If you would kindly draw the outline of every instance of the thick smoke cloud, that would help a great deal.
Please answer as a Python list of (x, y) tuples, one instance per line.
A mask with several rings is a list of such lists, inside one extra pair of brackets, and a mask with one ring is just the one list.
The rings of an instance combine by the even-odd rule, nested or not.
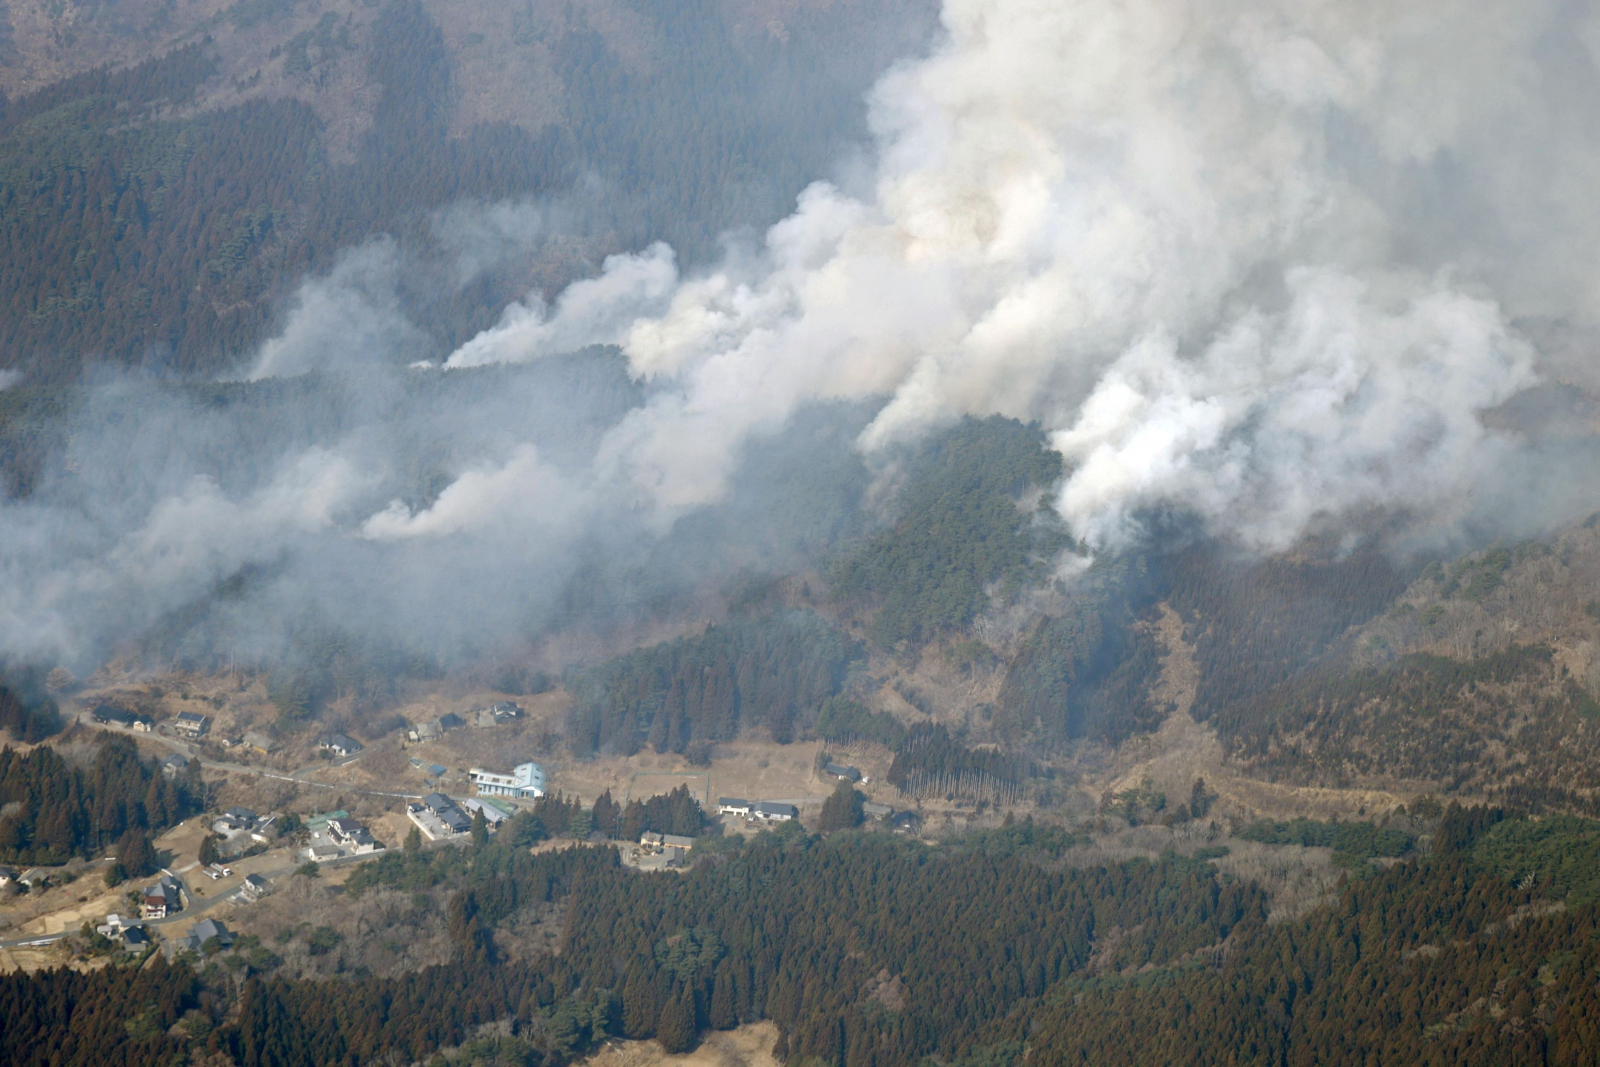
[[(742, 443), (813, 399), (883, 395), (889, 399), (860, 441), (870, 451), (968, 412), (1041, 419), (1074, 469), (1057, 502), (1077, 533), (1102, 546), (1138, 535), (1140, 512), (1156, 506), (1196, 512), (1212, 530), (1266, 551), (1286, 548), (1316, 523), (1396, 508), (1445, 530), (1472, 517), (1473, 490), (1526, 463), (1526, 440), (1483, 416), (1539, 380), (1542, 371), (1522, 318), (1594, 323), (1596, 135), (1596, 15), (1576, 5), (1465, 0), (1429, 5), (1173, 0), (947, 0), (943, 46), (883, 79), (872, 100), (878, 171), (860, 196), (819, 183), (757, 249), (662, 295), (663, 252), (612, 259), (601, 276), (546, 309), (519, 310), (451, 355), (448, 366), (535, 358), (585, 340), (621, 341), (635, 373), (665, 386), (612, 433), (602, 453), (610, 470), (667, 519), (719, 497)], [(594, 296), (613, 291), (629, 327), (595, 310)]]
[[(1176, 510), (1257, 551), (1285, 549), (1308, 532), (1402, 512), (1424, 536), (1535, 527), (1595, 506), (1593, 429), (1568, 421), (1557, 439), (1542, 424), (1548, 389), (1595, 385), (1596, 285), (1600, 18), (1579, 4), (1453, 0), (1422, 6), (1241, 0), (946, 0), (942, 43), (886, 75), (870, 97), (873, 151), (851, 180), (813, 185), (760, 239), (730, 239), (719, 267), (686, 272), (665, 244), (606, 259), (593, 277), (513, 302), (494, 325), (447, 353), (400, 293), (409, 284), (455, 291), (532, 247), (559, 249), (589, 218), (581, 204), (459, 206), (436, 221), (445, 264), (426, 282), (394, 241), (352, 248), (327, 275), (305, 281), (283, 326), (242, 373), (255, 408), (139, 380), (103, 385), (71, 417), (60, 454), (31, 498), (0, 505), (0, 646), (12, 655), (93, 663), (131, 638), (165, 629), (209, 635), (195, 656), (277, 657), (301, 619), (451, 659), (479, 655), (596, 609), (618, 616), (748, 561), (780, 566), (846, 527), (871, 458), (970, 412), (1040, 420), (1070, 465), (1054, 504), (1091, 546), (1116, 546), (1140, 537), (1148, 513)], [(793, 505), (795, 470), (838, 469), (826, 501)], [(591, 344), (619, 345), (626, 364), (602, 353), (571, 354)]]

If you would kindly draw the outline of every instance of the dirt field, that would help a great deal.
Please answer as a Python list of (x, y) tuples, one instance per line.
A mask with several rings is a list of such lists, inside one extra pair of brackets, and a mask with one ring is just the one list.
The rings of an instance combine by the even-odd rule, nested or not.
[(631, 758), (601, 757), (586, 761), (558, 761), (546, 767), (552, 788), (576, 794), (588, 802), (608, 788), (619, 802), (625, 794), (635, 799), (669, 791), (679, 784), (687, 784), (697, 797), (705, 799), (709, 779), (709, 801), (714, 804), (719, 796), (732, 796), (752, 800), (781, 800), (804, 805), (821, 803), (832, 786), (812, 773), (820, 744), (808, 741), (784, 746), (752, 739), (716, 745), (710, 768), (691, 767), (683, 757), (643, 750)]
[(656, 1067), (660, 1065), (682, 1065), (686, 1067), (778, 1067), (771, 1051), (778, 1038), (776, 1026), (769, 1021), (726, 1032), (713, 1032), (692, 1052), (680, 1055), (667, 1055), (656, 1041), (624, 1041), (611, 1043), (583, 1062), (590, 1067)]
[[(15, 895), (0, 900), (0, 928), (8, 938), (31, 934), (52, 934), (77, 929), (86, 920), (98, 920), (112, 912), (127, 914), (134, 909), (126, 895), (153, 880), (148, 878), (107, 890), (103, 882), (104, 863), (87, 864), (75, 863), (64, 869), (80, 872), (74, 881), (53, 888), (42, 894), (32, 893)], [(196, 861), (199, 844), (205, 832), (205, 821), (197, 817), (169, 830), (153, 842), (167, 869), (177, 870)]]

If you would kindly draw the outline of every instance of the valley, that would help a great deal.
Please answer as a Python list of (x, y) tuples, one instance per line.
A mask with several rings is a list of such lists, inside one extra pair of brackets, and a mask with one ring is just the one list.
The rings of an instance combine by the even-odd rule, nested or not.
[(0, 6), (0, 1064), (34, 1067), (1126, 1067), (1586, 1065), (1600, 1060), (1600, 304), (1592, 284), (1600, 240), (1600, 20), (1586, 3), (1402, 8), (1169, 0), (13, 0)]

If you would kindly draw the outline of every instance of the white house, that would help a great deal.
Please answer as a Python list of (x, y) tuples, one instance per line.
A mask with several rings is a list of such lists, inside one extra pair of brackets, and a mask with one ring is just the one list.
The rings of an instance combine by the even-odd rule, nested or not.
[(718, 810), (720, 814), (746, 817), (750, 816), (752, 809), (749, 801), (737, 798), (721, 797), (718, 802)]
[(753, 807), (752, 812), (753, 817), (766, 821), (783, 822), (798, 818), (798, 809), (794, 805), (782, 803), (768, 802), (757, 802)]
[(163, 876), (155, 885), (148, 887), (144, 890), (141, 908), (141, 917), (148, 920), (165, 918), (170, 914), (181, 909), (181, 896), (179, 884), (171, 876)]
[(357, 741), (343, 733), (334, 732), (321, 735), (318, 742), (319, 748), (331, 752), (336, 758), (343, 758), (361, 751), (364, 747)]
[(546, 774), (538, 764), (530, 762), (519, 765), (508, 775), (477, 767), (469, 768), (469, 776), (475, 784), (479, 795), (502, 796), (526, 799), (534, 799), (545, 795)]
[(379, 850), (380, 846), (363, 824), (351, 818), (334, 818), (329, 820), (327, 830), (329, 838), (341, 849), (356, 854), (366, 854)]

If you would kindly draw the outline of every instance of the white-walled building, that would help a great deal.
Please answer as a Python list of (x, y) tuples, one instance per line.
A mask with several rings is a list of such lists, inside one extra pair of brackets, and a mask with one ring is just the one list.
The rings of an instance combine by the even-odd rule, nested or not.
[(526, 799), (534, 799), (545, 795), (546, 775), (538, 764), (530, 762), (517, 766), (510, 775), (475, 767), (469, 769), (469, 776), (475, 784), (479, 795), (502, 796)]

